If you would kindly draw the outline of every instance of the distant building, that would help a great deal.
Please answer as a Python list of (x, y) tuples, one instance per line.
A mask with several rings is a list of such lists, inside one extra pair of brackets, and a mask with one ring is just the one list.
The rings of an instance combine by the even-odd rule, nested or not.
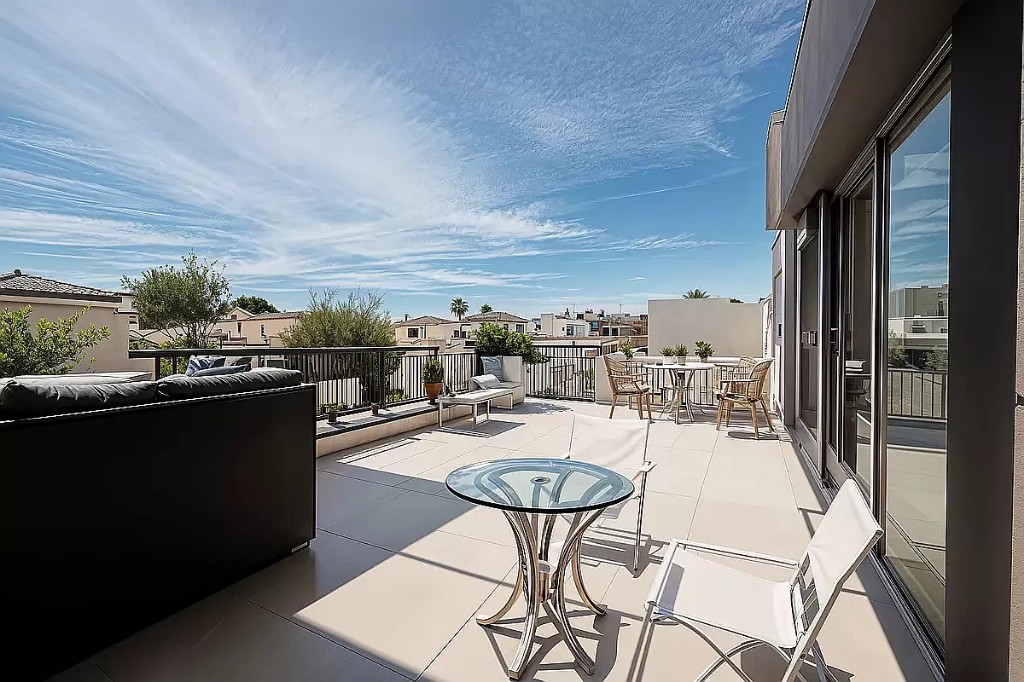
[(462, 322), (471, 324), (471, 330), (478, 329), (482, 323), (495, 323), (501, 325), (507, 330), (519, 333), (527, 333), (528, 326), (530, 321), (510, 313), (499, 311), (484, 313), (466, 316)]
[(584, 320), (562, 315), (557, 315), (550, 313), (543, 313), (540, 318), (540, 325), (539, 333), (541, 336), (556, 337), (585, 337), (590, 335), (590, 328), (589, 323)]
[(73, 372), (95, 372), (132, 370), (147, 371), (152, 369), (151, 361), (133, 361), (128, 359), (129, 328), (133, 321), (137, 325), (138, 314), (133, 309), (130, 296), (123, 294), (31, 275), (16, 269), (11, 272), (0, 274), (0, 308), (12, 310), (32, 306), (30, 321), (34, 324), (41, 318), (52, 320), (58, 317), (67, 318), (88, 307), (77, 327), (84, 329), (90, 324), (109, 328), (110, 336), (86, 352)]

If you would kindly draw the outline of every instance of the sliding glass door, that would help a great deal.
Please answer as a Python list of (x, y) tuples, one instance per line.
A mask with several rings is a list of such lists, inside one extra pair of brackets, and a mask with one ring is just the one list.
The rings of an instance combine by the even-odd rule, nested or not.
[(886, 345), (887, 386), (884, 463), (885, 557), (938, 641), (944, 640), (946, 516), (946, 401), (947, 395), (949, 276), (949, 190), (950, 96), (948, 84), (926, 99), (922, 107), (889, 143), (888, 286)]

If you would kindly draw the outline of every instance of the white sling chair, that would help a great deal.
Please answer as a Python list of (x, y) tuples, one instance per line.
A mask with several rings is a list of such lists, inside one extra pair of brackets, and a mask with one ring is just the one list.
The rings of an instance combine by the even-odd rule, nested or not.
[(632, 571), (638, 570), (641, 541), (641, 532), (647, 475), (657, 464), (646, 460), (647, 450), (649, 421), (614, 420), (582, 415), (574, 415), (569, 448), (569, 459), (577, 459), (599, 465), (616, 472), (633, 481), (636, 489), (632, 499), (639, 500)]
[[(720, 658), (701, 673), (696, 682), (703, 682), (723, 664), (727, 664), (744, 680), (754, 682), (730, 657), (759, 646), (768, 646), (788, 664), (781, 682), (791, 682), (797, 677), (803, 680), (800, 668), (809, 654), (813, 654), (818, 678), (822, 682), (834, 678), (828, 671), (816, 639), (844, 584), (882, 534), (854, 482), (847, 480), (831, 505), (799, 562), (678, 539), (671, 542), (647, 601), (651, 620), (673, 620), (690, 628), (717, 652)], [(793, 577), (785, 582), (770, 581), (700, 556), (689, 550), (717, 554), (794, 569)], [(702, 624), (750, 638), (728, 651), (723, 651), (701, 628)]]

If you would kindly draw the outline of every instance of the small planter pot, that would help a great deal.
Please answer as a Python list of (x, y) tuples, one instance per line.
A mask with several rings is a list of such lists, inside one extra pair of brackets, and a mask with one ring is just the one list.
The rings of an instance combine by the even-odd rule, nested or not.
[(337, 423), (338, 413), (337, 411), (327, 411), (327, 419), (328, 423), (333, 424)]
[(667, 364), (671, 365), (672, 364), (676, 364), (677, 360), (678, 359), (674, 356), (664, 356), (664, 363)]
[(378, 403), (372, 403), (371, 406), (371, 412), (374, 416), (378, 415), (380, 408), (380, 404)]
[(436, 405), (436, 401), (443, 388), (443, 383), (425, 383), (424, 386), (427, 397), (430, 405)]

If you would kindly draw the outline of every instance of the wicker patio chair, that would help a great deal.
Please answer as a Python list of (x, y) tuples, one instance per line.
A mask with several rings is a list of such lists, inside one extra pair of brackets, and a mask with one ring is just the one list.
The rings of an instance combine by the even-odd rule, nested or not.
[(773, 360), (772, 358), (759, 361), (752, 367), (748, 378), (744, 379), (731, 378), (723, 380), (720, 388), (716, 393), (718, 404), (716, 430), (720, 429), (722, 419), (724, 414), (727, 428), (730, 424), (731, 412), (735, 406), (740, 405), (749, 408), (755, 434), (755, 438), (759, 439), (759, 430), (757, 408), (759, 406), (771, 431), (775, 430), (763, 396), (764, 384)]
[(617, 401), (620, 396), (627, 396), (627, 405), (631, 406), (631, 402), (635, 397), (639, 416), (643, 419), (643, 404), (646, 400), (648, 420), (653, 421), (651, 409), (651, 387), (647, 380), (648, 378), (640, 363), (628, 363), (613, 359), (607, 356), (603, 356), (605, 363), (612, 395), (611, 408), (609, 418), (613, 417)]

